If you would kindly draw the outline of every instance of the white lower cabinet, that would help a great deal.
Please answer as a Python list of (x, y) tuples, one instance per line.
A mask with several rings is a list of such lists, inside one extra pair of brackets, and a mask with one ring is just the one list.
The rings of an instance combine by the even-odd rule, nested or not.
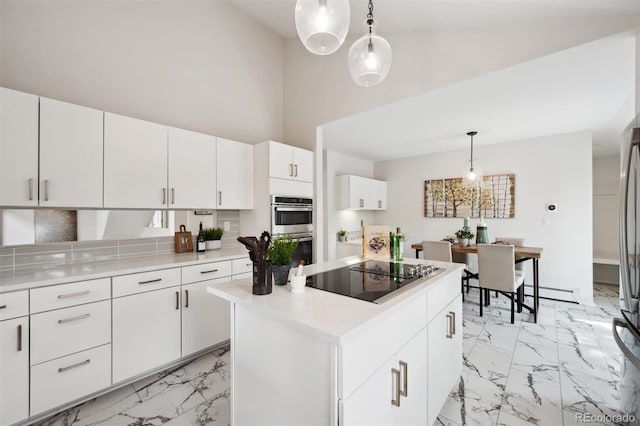
[(113, 382), (117, 383), (177, 359), (181, 357), (181, 333), (180, 286), (167, 288), (113, 299), (113, 327), (112, 331), (113, 353)]
[(29, 413), (29, 320), (27, 316), (0, 322), (0, 425), (9, 425), (27, 418)]
[(429, 363), (428, 372), (428, 408), (430, 425), (434, 423), (447, 398), (448, 393), (441, 390), (450, 390), (459, 378), (462, 368), (462, 306), (461, 295), (458, 295), (446, 308), (433, 318), (428, 327), (428, 359)]
[(382, 426), (395, 425), (427, 425), (427, 407), (425, 403), (427, 399), (427, 359), (425, 355), (427, 350), (427, 328), (425, 327), (351, 395), (342, 404), (341, 408), (343, 415), (341, 424), (350, 425), (378, 425)]
[(36, 365), (31, 367), (31, 416), (35, 415), (108, 387), (111, 385), (111, 345), (107, 344), (102, 346), (77, 353)]
[(220, 278), (218, 279), (210, 280), (183, 285), (182, 304), (182, 356), (186, 356), (229, 339), (230, 331), (230, 305), (228, 301), (207, 293), (207, 286), (220, 282), (228, 281), (230, 278)]

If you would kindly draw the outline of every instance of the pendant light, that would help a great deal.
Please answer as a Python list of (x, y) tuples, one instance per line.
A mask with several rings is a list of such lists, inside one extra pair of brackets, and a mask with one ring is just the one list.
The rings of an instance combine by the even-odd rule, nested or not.
[(350, 6), (348, 0), (297, 0), (295, 8), (295, 21), (298, 35), (304, 46), (311, 52), (318, 55), (327, 55), (333, 53), (342, 45), (348, 32), (350, 20)]
[(475, 131), (471, 131), (466, 134), (471, 137), (470, 152), (470, 159), (466, 161), (464, 170), (463, 175), (463, 184), (466, 186), (479, 186), (482, 182), (483, 175), (481, 170), (479, 161), (473, 157), (473, 137), (478, 133)]
[(367, 17), (366, 22), (367, 31), (365, 35), (356, 41), (350, 48), (348, 58), (349, 71), (356, 84), (365, 87), (371, 87), (381, 83), (388, 74), (391, 64), (392, 54), (390, 44), (383, 38), (375, 34), (375, 28), (376, 24), (373, 15), (373, 5), (372, 0), (369, 0)]

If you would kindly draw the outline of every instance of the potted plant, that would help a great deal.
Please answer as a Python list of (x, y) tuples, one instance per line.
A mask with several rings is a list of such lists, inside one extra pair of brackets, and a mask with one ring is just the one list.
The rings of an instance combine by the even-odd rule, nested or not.
[(463, 228), (455, 232), (458, 239), (459, 239), (460, 245), (464, 247), (469, 245), (469, 240), (474, 237), (474, 234), (467, 228)]
[(337, 232), (338, 240), (338, 241), (342, 242), (346, 241), (346, 238), (347, 232), (345, 229), (341, 229)]
[(289, 235), (282, 235), (274, 238), (271, 242), (271, 244), (267, 251), (267, 258), (272, 261), (273, 266), (272, 267), (274, 280), (274, 284), (279, 285), (283, 285), (287, 283), (288, 275), (292, 265), (292, 256), (298, 245), (298, 240), (293, 238)]
[(206, 242), (206, 249), (210, 250), (221, 249), (221, 238), (224, 233), (223, 228), (203, 228), (203, 234), (205, 238)]

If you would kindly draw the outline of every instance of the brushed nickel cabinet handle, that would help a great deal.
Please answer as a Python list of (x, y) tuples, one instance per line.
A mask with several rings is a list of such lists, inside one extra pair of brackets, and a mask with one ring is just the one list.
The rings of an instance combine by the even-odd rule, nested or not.
[(451, 316), (452, 328), (452, 335), (455, 335), (456, 333), (456, 313), (452, 311), (450, 311)]
[(408, 395), (408, 363), (404, 361), (399, 361), (399, 364), (401, 372), (403, 372), (403, 383), (402, 390), (400, 390), (399, 395), (402, 396), (407, 397)]
[(188, 308), (189, 306), (189, 290), (185, 290), (185, 308)]
[(75, 321), (89, 318), (92, 315), (89, 313), (78, 316), (58, 320), (58, 324), (62, 324)]
[(294, 164), (294, 177), (297, 177), (298, 175), (298, 165), (296, 164)]
[(22, 331), (22, 324), (21, 324), (17, 326), (17, 351), (22, 351), (23, 343), (22, 345), (23, 340)]
[(289, 166), (289, 176), (293, 176), (293, 164), (290, 163)]
[(362, 199), (359, 199), (359, 206), (360, 208), (364, 208), (364, 199), (360, 198)]
[(29, 198), (28, 198), (30, 201), (33, 200), (33, 178), (29, 178), (28, 181), (28, 186), (29, 186), (28, 190), (28, 194)]
[(162, 188), (162, 203), (163, 205), (167, 203), (167, 192), (166, 188)]
[(212, 270), (202, 271), (199, 273), (203, 274), (214, 273), (219, 271), (218, 269), (214, 269)]
[(176, 298), (176, 305), (175, 309), (178, 310), (180, 309), (179, 301), (179, 297), (180, 295), (178, 291), (175, 292)]
[(173, 188), (171, 188), (171, 204), (175, 204), (175, 189)]
[(382, 208), (382, 201), (380, 200), (378, 200), (378, 208)]
[(400, 371), (397, 369), (393, 368), (391, 369), (392, 377), (392, 389), (395, 383), (395, 398), (390, 401), (393, 406), (400, 407)]
[(446, 337), (450, 339), (454, 337), (453, 336), (451, 322), (452, 317), (450, 313), (448, 313), (447, 315), (446, 313), (447, 323), (447, 332)]
[(4, 305), (0, 305), (0, 309), (4, 309), (8, 307), (7, 306), (5, 303)]
[(218, 201), (218, 205), (222, 205), (222, 191), (218, 191), (218, 196), (219, 200)]
[(90, 359), (88, 359), (86, 360), (81, 362), (67, 367), (63, 367), (58, 369), (58, 372), (61, 373), (65, 372), (72, 369), (85, 365), (90, 364)]
[(85, 290), (87, 291), (83, 291), (72, 293), (57, 295), (58, 299), (64, 299), (68, 298), (81, 296), (85, 295), (90, 294), (90, 290)]
[(162, 281), (161, 277), (156, 279), (149, 280), (143, 281), (139, 281), (138, 284), (141, 285), (147, 284), (154, 283)]
[(47, 179), (45, 180), (44, 181), (45, 193), (44, 197), (44, 201), (49, 201), (49, 180)]

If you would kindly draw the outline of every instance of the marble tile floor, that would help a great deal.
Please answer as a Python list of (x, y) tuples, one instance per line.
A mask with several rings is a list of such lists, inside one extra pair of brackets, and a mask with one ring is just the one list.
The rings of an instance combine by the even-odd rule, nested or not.
[[(454, 387), (436, 423), (440, 425), (523, 425), (556, 426), (580, 424), (577, 413), (588, 413), (598, 416), (616, 416), (619, 405), (617, 383), (620, 353), (611, 335), (611, 318), (616, 314), (618, 303), (617, 286), (598, 284), (594, 286), (594, 306), (542, 300), (538, 324), (534, 324), (530, 313), (516, 314), (516, 324), (510, 324), (509, 304), (505, 296), (493, 297), (482, 318), (478, 316), (477, 290), (472, 290), (463, 307), (464, 364), (460, 382)], [(64, 411), (39, 424), (45, 426), (123, 425), (140, 426), (230, 425), (229, 352), (224, 348), (196, 359), (187, 365), (154, 376)], [(605, 421), (597, 424), (613, 425), (617, 423)]]

